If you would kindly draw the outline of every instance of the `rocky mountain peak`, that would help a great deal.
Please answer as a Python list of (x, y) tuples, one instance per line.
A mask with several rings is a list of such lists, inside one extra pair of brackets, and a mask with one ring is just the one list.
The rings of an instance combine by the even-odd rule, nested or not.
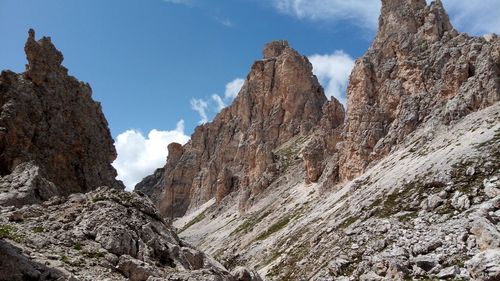
[(240, 197), (240, 208), (244, 209), (255, 195), (263, 191), (280, 172), (282, 168), (277, 160), (276, 149), (293, 138), (310, 133), (321, 120), (323, 107), (327, 101), (322, 88), (312, 72), (312, 66), (308, 59), (289, 47), (287, 41), (275, 41), (266, 45), (263, 51), (263, 59), (254, 63), (240, 92), (232, 105), (221, 111), (212, 122), (198, 127), (192, 136), (191, 141), (182, 148), (178, 144), (168, 148), (171, 154), (164, 169), (164, 177), (147, 177), (149, 185), (139, 183), (136, 187), (151, 196), (151, 183), (162, 188), (163, 192), (159, 197), (152, 196), (157, 202), (163, 215), (172, 216), (181, 216), (190, 208), (198, 206), (213, 198), (220, 202), (231, 193)]
[(409, 34), (413, 34), (420, 33), (424, 34), (426, 39), (431, 41), (435, 41), (441, 38), (445, 32), (453, 30), (451, 23), (441, 1), (435, 1), (428, 5), (425, 0), (383, 0), (382, 5), (381, 14), (379, 20), (379, 31), (374, 44), (376, 48), (390, 41), (397, 39), (401, 40), (408, 39)]
[(61, 65), (64, 58), (63, 55), (53, 44), (50, 37), (42, 37), (38, 42), (35, 38), (35, 31), (31, 28), (28, 32), (29, 36), (25, 45), (25, 50), (28, 62), (26, 66), (26, 77), (32, 81), (37, 85), (41, 85), (50, 79), (54, 79), (61, 75), (67, 75), (67, 69)]
[(350, 77), (350, 81), (347, 92), (348, 100), (348, 115), (344, 133), (345, 138), (343, 154), (340, 158), (340, 178), (345, 181), (361, 174), (368, 165), (388, 154), (396, 145), (404, 142), (405, 136), (431, 119), (436, 124), (449, 122), (492, 104), (500, 99), (500, 87), (496, 81), (499, 77), (498, 64), (498, 56), (499, 40), (487, 40), (458, 33), (451, 24), (441, 1), (435, 1), (428, 6), (424, 0), (383, 0), (380, 21), (380, 29), (372, 46), (364, 56), (358, 59)]
[(264, 48), (263, 53), (264, 60), (265, 59), (274, 58), (280, 56), (283, 52), (285, 49), (289, 48), (289, 46), (288, 41), (284, 40), (279, 40), (268, 43)]

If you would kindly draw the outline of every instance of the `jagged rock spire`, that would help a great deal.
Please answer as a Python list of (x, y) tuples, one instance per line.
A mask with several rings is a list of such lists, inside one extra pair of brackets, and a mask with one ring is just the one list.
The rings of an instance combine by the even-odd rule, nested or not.
[(284, 40), (279, 40), (268, 43), (264, 48), (263, 53), (263, 58), (266, 59), (271, 58), (275, 58), (282, 54), (282, 53), (285, 49), (290, 47), (289, 46), (288, 41)]
[(37, 42), (35, 38), (35, 31), (31, 28), (28, 32), (29, 36), (25, 45), (25, 50), (28, 62), (26, 66), (26, 77), (32, 80), (36, 85), (40, 85), (50, 79), (55, 79), (59, 74), (66, 75), (68, 70), (61, 65), (64, 58), (62, 53), (53, 45), (50, 37), (43, 37)]
[(28, 63), (25, 74), (17, 74), (10, 71), (3, 71), (0, 75), (0, 156), (0, 189), (8, 188), (10, 192), (0, 193), (0, 205), (10, 205), (19, 206), (30, 203), (37, 203), (56, 195), (62, 196), (91, 190), (103, 185), (122, 189), (124, 185), (115, 180), (116, 170), (110, 165), (116, 157), (116, 152), (110, 132), (100, 104), (91, 99), (91, 87), (68, 75), (66, 68), (62, 67), (63, 55), (52, 43), (49, 37), (43, 37), (39, 41), (35, 41), (35, 32), (31, 29), (28, 33), (28, 37), (25, 47)]
[[(189, 208), (199, 206), (214, 197), (220, 203), (228, 194), (235, 193), (241, 195), (240, 206), (243, 210), (255, 195), (266, 189), (279, 173), (279, 169), (273, 150), (296, 136), (309, 134), (322, 119), (322, 109), (327, 100), (318, 81), (312, 72), (312, 66), (308, 59), (291, 48), (286, 41), (275, 41), (266, 45), (263, 51), (263, 59), (254, 63), (240, 92), (232, 105), (224, 109), (212, 122), (197, 128), (190, 141), (180, 152), (181, 156), (169, 159), (165, 167), (165, 175), (156, 182), (161, 182), (163, 192), (159, 199), (160, 210), (164, 216), (182, 216)], [(149, 189), (141, 182), (137, 187), (145, 191)]]
[(415, 34), (419, 32), (425, 35), (425, 38), (430, 40), (435, 41), (442, 37), (445, 32), (453, 29), (448, 16), (441, 1), (434, 1), (428, 6), (425, 0), (382, 0), (381, 14), (379, 20), (379, 29), (375, 43), (376, 47), (386, 42), (389, 37), (397, 37), (397, 34)]

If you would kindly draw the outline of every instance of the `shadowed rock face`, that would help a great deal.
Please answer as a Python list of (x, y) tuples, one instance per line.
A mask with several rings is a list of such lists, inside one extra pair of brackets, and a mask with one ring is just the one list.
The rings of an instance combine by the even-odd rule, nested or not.
[(241, 197), (240, 206), (243, 210), (250, 199), (268, 186), (274, 179), (278, 171), (273, 150), (294, 137), (310, 133), (321, 119), (323, 107), (327, 101), (322, 89), (312, 71), (312, 67), (308, 60), (289, 47), (287, 41), (276, 41), (267, 45), (264, 50), (264, 59), (255, 62), (242, 89), (232, 105), (222, 110), (212, 122), (198, 127), (195, 131), (190, 142), (183, 147), (169, 148), (169, 154), (162, 185), (163, 192), (159, 198), (160, 213), (167, 216), (182, 216), (189, 207), (198, 206), (215, 197), (219, 201), (232, 192), (238, 191)]
[(26, 73), (18, 74), (4, 70), (0, 75), (0, 173), (3, 178), (0, 181), (0, 205), (20, 205), (37, 202), (53, 195), (67, 195), (72, 193), (89, 191), (102, 185), (123, 188), (123, 185), (115, 180), (116, 172), (110, 163), (116, 158), (116, 153), (106, 120), (99, 103), (92, 100), (90, 86), (68, 75), (67, 69), (62, 66), (63, 56), (54, 46), (48, 36), (36, 41), (34, 31), (30, 30), (28, 39), (25, 46), (28, 62)]
[(364, 56), (358, 59), (351, 75), (347, 93), (348, 99), (348, 109), (347, 120), (344, 131), (344, 142), (340, 154), (339, 171), (341, 180), (349, 180), (363, 173), (369, 164), (388, 154), (397, 145), (403, 142), (406, 136), (424, 123), (430, 127), (439, 123), (448, 123), (458, 119), (471, 112), (487, 107), (500, 99), (499, 67), (500, 63), (500, 40), (495, 37), (487, 39), (461, 34), (454, 30), (440, 0), (429, 5), (423, 0), (383, 0), (378, 33), (372, 46)]

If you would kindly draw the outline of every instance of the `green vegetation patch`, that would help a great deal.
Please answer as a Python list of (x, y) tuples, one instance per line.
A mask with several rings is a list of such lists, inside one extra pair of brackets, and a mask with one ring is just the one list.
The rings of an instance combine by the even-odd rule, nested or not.
[(106, 255), (105, 254), (104, 252), (96, 251), (85, 251), (84, 250), (83, 255), (89, 258), (102, 258)]
[(286, 216), (278, 221), (278, 222), (269, 227), (266, 231), (260, 234), (256, 239), (257, 240), (264, 240), (268, 238), (268, 237), (284, 228), (291, 221), (292, 217), (293, 216)]
[(278, 159), (281, 164), (282, 171), (288, 169), (294, 161), (297, 156), (302, 148), (304, 144), (308, 139), (307, 137), (300, 137), (296, 139), (291, 141), (275, 152), (275, 154), (278, 158)]
[(230, 236), (241, 234), (245, 234), (248, 233), (253, 230), (253, 227), (272, 213), (272, 212), (273, 211), (269, 210), (260, 215), (255, 214), (246, 219), (246, 220), (233, 231), (231, 232)]
[(293, 280), (296, 278), (292, 278), (295, 272), (296, 274), (300, 270), (297, 266), (297, 263), (303, 259), (307, 255), (309, 251), (309, 247), (305, 244), (301, 244), (294, 247), (292, 251), (290, 252), (285, 260), (279, 264), (273, 267), (268, 273), (268, 277), (279, 277), (279, 280)]
[(40, 233), (45, 232), (45, 229), (41, 226), (37, 226), (33, 228), (32, 227), (32, 231), (35, 233)]
[(78, 251), (82, 250), (82, 245), (78, 242), (74, 244), (73, 249), (77, 250)]
[(93, 197), (92, 202), (97, 203), (97, 202), (109, 200), (109, 198), (101, 196), (99, 196), (94, 198)]
[[(403, 211), (405, 212), (414, 213), (418, 211), (419, 207), (411, 207), (409, 204), (410, 201), (416, 200), (420, 201), (424, 199), (423, 196), (425, 193), (430, 194), (437, 193), (445, 187), (444, 183), (437, 181), (425, 183), (419, 180), (417, 180), (410, 183), (406, 184), (400, 192), (394, 192), (388, 195), (383, 199), (379, 198), (372, 203), (371, 209), (377, 208), (376, 215), (381, 218), (387, 218), (398, 213)], [(411, 220), (411, 216), (406, 218)]]
[(357, 218), (356, 217), (352, 217), (350, 216), (346, 218), (339, 226), (340, 229), (344, 229), (348, 227), (352, 224), (357, 221)]
[(70, 264), (70, 260), (68, 256), (64, 255), (63, 254), (60, 258), (61, 261), (67, 264)]
[(205, 216), (205, 212), (203, 212), (201, 213), (185, 225), (179, 232), (180, 233), (181, 233), (192, 226), (199, 222), (200, 222), (205, 219), (206, 215)]
[(24, 240), (24, 236), (18, 233), (17, 228), (13, 226), (5, 224), (6, 225), (0, 225), (0, 239), (9, 239), (19, 243), (23, 241)]

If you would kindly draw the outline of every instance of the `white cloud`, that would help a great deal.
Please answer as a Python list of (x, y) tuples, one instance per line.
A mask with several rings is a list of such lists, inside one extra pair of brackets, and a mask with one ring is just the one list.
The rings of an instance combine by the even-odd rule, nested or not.
[(226, 107), (226, 105), (222, 99), (218, 94), (213, 94), (212, 96), (212, 100), (216, 103), (217, 107), (217, 111), (219, 111)]
[(348, 82), (349, 76), (354, 66), (354, 59), (343, 51), (335, 51), (333, 54), (321, 55), (316, 54), (309, 57), (310, 62), (313, 66), (313, 72), (318, 78), (318, 79), (325, 89), (325, 93), (329, 98), (332, 96), (338, 99), (342, 104), (346, 105), (346, 100), (345, 93)]
[(356, 24), (372, 30), (376, 29), (380, 7), (380, 0), (314, 0), (273, 0), (274, 6), (279, 12), (295, 16), (301, 19), (342, 21), (347, 20), (352, 21)]
[(234, 99), (238, 94), (244, 84), (245, 80), (241, 78), (237, 78), (235, 79), (227, 84), (226, 83), (225, 89), (225, 93), (224, 95), (226, 99)]
[(197, 112), (200, 116), (201, 119), (199, 123), (202, 124), (208, 122), (208, 117), (206, 111), (208, 107), (208, 102), (204, 100), (200, 99), (191, 99), (191, 108)]
[[(381, 4), (381, 0), (276, 0), (272, 0), (273, 5), (279, 12), (294, 16), (300, 19), (306, 19), (315, 21), (320, 20), (335, 21), (348, 21), (369, 30), (373, 32), (377, 29)], [(491, 32), (500, 33), (500, 0), (478, 0), (474, 1), (460, 0), (441, 0), (450, 16), (452, 22), (458, 30), (478, 35)], [(428, 4), (433, 1), (427, 0)]]
[(211, 96), (210, 99), (199, 99), (195, 98), (191, 99), (191, 108), (199, 114), (201, 119), (199, 123), (203, 124), (209, 121), (208, 112), (217, 113), (227, 106), (228, 103), (229, 105), (238, 94), (245, 81), (245, 80), (241, 78), (237, 78), (230, 82), (225, 85), (225, 92), (224, 97), (222, 97), (216, 93)]
[(152, 174), (156, 168), (160, 167), (165, 165), (166, 159), (168, 153), (167, 146), (173, 142), (184, 144), (190, 139), (184, 132), (184, 121), (182, 120), (177, 123), (176, 129), (171, 131), (160, 131), (155, 129), (150, 131), (146, 139), (141, 132), (134, 130), (128, 130), (118, 135), (115, 144), (118, 156), (116, 160), (112, 164), (117, 171), (118, 175), (117, 179), (122, 180), (125, 185), (127, 190), (133, 190), (134, 186), (146, 176)]

